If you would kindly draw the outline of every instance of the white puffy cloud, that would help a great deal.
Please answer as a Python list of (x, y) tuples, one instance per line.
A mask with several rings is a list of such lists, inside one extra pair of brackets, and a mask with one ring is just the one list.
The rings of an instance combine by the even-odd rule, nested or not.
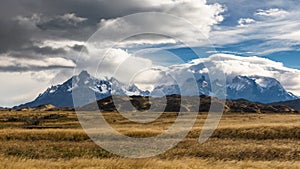
[(251, 18), (240, 18), (238, 22), (239, 26), (246, 26), (247, 25), (255, 22), (255, 20)]
[(107, 73), (112, 73), (112, 76), (123, 82), (127, 83), (139, 72), (145, 69), (148, 69), (153, 66), (151, 60), (138, 57), (129, 54), (125, 51), (120, 49), (110, 49), (101, 62), (99, 66), (100, 69), (102, 69), (102, 74), (104, 70)]
[(61, 16), (59, 16), (57, 17), (69, 23), (76, 24), (83, 22), (87, 20), (87, 18), (79, 17), (75, 15), (77, 14), (72, 13), (68, 13)]
[(76, 63), (77, 64), (76, 69), (76, 74), (83, 70), (86, 70), (92, 74), (98, 77), (114, 77), (119, 80), (125, 83), (129, 83), (136, 75), (136, 73), (146, 69), (149, 69), (154, 66), (151, 60), (144, 58), (135, 56), (129, 53), (125, 50), (117, 48), (108, 48), (100, 49), (88, 44), (87, 49), (89, 52), (85, 54), (83, 53), (78, 59)]
[(267, 17), (283, 17), (289, 14), (290, 13), (282, 9), (274, 8), (272, 8), (270, 9), (265, 10), (261, 9), (257, 10), (257, 13), (256, 11), (255, 15)]

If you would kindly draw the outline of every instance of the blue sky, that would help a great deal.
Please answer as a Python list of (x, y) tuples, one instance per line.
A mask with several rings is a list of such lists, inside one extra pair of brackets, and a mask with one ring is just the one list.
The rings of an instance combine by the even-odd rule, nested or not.
[[(295, 0), (289, 0), (285, 1), (281, 0), (255, 0), (251, 1), (243, 0), (233, 0), (229, 1), (223, 0), (210, 0), (207, 2), (218, 3), (225, 5), (227, 9), (224, 13), (224, 21), (219, 24), (220, 27), (226, 27), (236, 29), (238, 22), (241, 18), (249, 18), (254, 20), (254, 22), (259, 22), (257, 28), (261, 28), (264, 23), (269, 23), (269, 26), (265, 26), (263, 30), (253, 31), (249, 31), (248, 37), (233, 44), (225, 44), (217, 47), (217, 51), (226, 53), (226, 51), (229, 52), (244, 56), (254, 55), (268, 58), (276, 61), (283, 62), (286, 66), (299, 69), (300, 67), (300, 47), (299, 42), (300, 40), (299, 31), (294, 38), (288, 37), (281, 39), (276, 38), (278, 35), (291, 33), (299, 29), (299, 14), (298, 12), (300, 8), (299, 1)], [(271, 29), (277, 29), (276, 24), (280, 24), (281, 31)], [(279, 49), (277, 51), (263, 52), (272, 49)], [(279, 14), (277, 14), (272, 15), (271, 9), (277, 9), (272, 11)], [(261, 36), (255, 37), (253, 36), (257, 33), (262, 35)], [(286, 27), (295, 24), (292, 29)], [(257, 29), (254, 25), (251, 29)], [(264, 11), (259, 14), (258, 16), (259, 11)], [(288, 31), (284, 32), (285, 28)], [(254, 24), (256, 23), (249, 23)]]
[[(223, 18), (222, 20), (212, 26), (208, 37), (209, 45), (195, 46), (193, 50), (201, 51), (201, 57), (207, 57), (215, 53), (220, 53), (231, 54), (245, 57), (250, 56), (257, 56), (270, 59), (274, 61), (281, 62), (286, 66), (291, 68), (300, 69), (300, 17), (300, 2), (293, 0), (283, 1), (285, 0), (275, 0), (271, 1), (265, 0), (254, 0), (250, 1), (244, 0), (233, 0), (229, 1), (225, 0), (207, 0), (208, 4), (212, 4), (216, 3), (221, 5), (223, 10), (220, 14)], [(189, 61), (198, 57), (187, 47), (178, 47), (178, 45), (170, 44), (158, 44), (150, 46), (148, 45), (129, 48), (129, 51), (136, 52), (136, 50), (148, 48), (159, 48), (162, 50), (156, 51), (143, 52), (143, 57), (147, 57), (147, 56), (155, 62), (160, 61), (162, 65), (172, 64), (173, 62), (170, 55), (174, 54), (182, 59), (182, 61)], [(159, 60), (160, 56), (164, 56), (164, 60)]]
[[(300, 69), (300, 31), (300, 19), (299, 14), (300, 6), (300, 2), (295, 0), (287, 0), (289, 1), (279, 0), (270, 1), (268, 0), (255, 0), (251, 1), (243, 0), (233, 0), (229, 1), (225, 0), (209, 0), (208, 3), (218, 3), (227, 9), (223, 12), (224, 20), (217, 25), (215, 25), (211, 32), (215, 31), (219, 32), (231, 30), (236, 31), (236, 34), (225, 35), (224, 39), (221, 43), (214, 44), (215, 39), (211, 37), (212, 45), (210, 48), (214, 46), (217, 53), (224, 53), (247, 57), (248, 56), (257, 56), (267, 58), (275, 61), (282, 62), (285, 66), (293, 68)], [(188, 61), (193, 58), (197, 58), (189, 48), (177, 48), (168, 50)], [(239, 22), (242, 18), (247, 19), (251, 19), (251, 23), (245, 23), (241, 26)], [(231, 44), (226, 42), (227, 36), (237, 40)], [(196, 49), (207, 51), (207, 47), (203, 46)], [(287, 34), (297, 32), (294, 37), (287, 36), (289, 35)], [(208, 57), (211, 53), (204, 54), (200, 57)], [(279, 38), (276, 36), (284, 36), (287, 38)], [(246, 31), (241, 34), (239, 31)], [(243, 37), (240, 38), (236, 37), (242, 35)], [(289, 25), (293, 25), (292, 29)]]

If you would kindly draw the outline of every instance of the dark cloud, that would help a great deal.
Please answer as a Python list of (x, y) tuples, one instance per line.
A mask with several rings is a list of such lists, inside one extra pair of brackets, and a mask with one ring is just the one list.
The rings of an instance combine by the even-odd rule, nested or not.
[(85, 50), (86, 52), (87, 48), (83, 45), (82, 45), (74, 44), (76, 45), (69, 47), (72, 49), (79, 52), (83, 50)]
[(37, 66), (25, 67), (15, 64), (17, 65), (11, 66), (1, 67), (0, 65), (0, 72), (21, 72), (38, 71), (58, 69), (72, 69), (75, 67), (71, 66), (62, 66), (58, 65), (52, 66)]
[(2, 56), (2, 57), (6, 57), (8, 56), (12, 58), (17, 58), (22, 59), (26, 58), (31, 59), (35, 59), (37, 60), (47, 58), (55, 57), (59, 56), (64, 58), (64, 57), (67, 53), (66, 49), (62, 48), (54, 48), (50, 46), (41, 47), (33, 45), (31, 45), (28, 47), (20, 49), (17, 51), (10, 51), (6, 53), (7, 54)]
[(61, 48), (56, 49), (48, 46), (46, 47), (42, 47), (34, 46), (31, 48), (29, 48), (29, 50), (33, 50), (34, 52), (38, 54), (49, 55), (53, 55), (64, 54), (66, 53), (65, 49)]
[[(46, 39), (65, 39), (82, 41), (86, 41), (97, 29), (97, 25), (101, 19), (107, 19), (119, 17), (137, 12), (145, 11), (143, 2), (135, 0), (129, 0), (125, 1), (121, 0), (53, 0), (49, 1), (43, 0), (6, 0), (1, 1), (0, 12), (0, 53), (15, 52), (19, 52), (33, 45), (35, 41), (42, 41)], [(33, 52), (42, 53), (59, 53), (63, 51), (56, 51), (49, 48), (37, 49), (39, 48), (32, 47)], [(20, 21), (18, 18), (22, 17), (24, 20)], [(73, 49), (78, 51), (78, 46)], [(33, 18), (36, 14), (39, 18)], [(83, 19), (81, 23), (80, 19)]]
[(0, 53), (8, 52), (10, 50), (17, 50), (21, 48), (21, 47), (25, 45), (29, 45), (32, 43), (31, 40), (31, 31), (28, 29), (19, 25), (16, 21), (2, 20), (0, 19), (0, 44)]
[(37, 27), (41, 29), (42, 30), (60, 30), (65, 29), (63, 30), (75, 29), (81, 26), (85, 26), (83, 23), (88, 19), (86, 18), (85, 18), (77, 16), (76, 15), (75, 13), (70, 13), (59, 16), (55, 16), (54, 18), (47, 18), (47, 20), (43, 22), (43, 18), (40, 18), (41, 22), (40, 20), (37, 24), (36, 22)]

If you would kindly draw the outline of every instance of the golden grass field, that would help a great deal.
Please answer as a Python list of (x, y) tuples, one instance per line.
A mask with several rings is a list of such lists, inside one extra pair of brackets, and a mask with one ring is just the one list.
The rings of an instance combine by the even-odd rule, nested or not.
[[(31, 111), (2, 111), (0, 115), (0, 168), (14, 168), (18, 169), (37, 168), (100, 168), (107, 169), (122, 168), (126, 169), (135, 168), (158, 168), (169, 169), (173, 168), (184, 169), (209, 168), (213, 169), (218, 168), (230, 168), (234, 169), (239, 168), (288, 168), (300, 168), (300, 115), (296, 114), (225, 114), (222, 119), (218, 128), (207, 142), (203, 144), (198, 144), (198, 139), (203, 124), (207, 114), (201, 112), (192, 130), (184, 140), (179, 143), (176, 147), (156, 157), (141, 159), (134, 159), (122, 158), (112, 154), (102, 149), (90, 140), (81, 127), (74, 112), (69, 112), (59, 111), (55, 112)], [(135, 137), (148, 137), (157, 135), (172, 125), (176, 118), (176, 113), (165, 113), (158, 119), (154, 122), (142, 125), (131, 122), (123, 118), (118, 113), (103, 113), (108, 122), (118, 131), (128, 136)]]

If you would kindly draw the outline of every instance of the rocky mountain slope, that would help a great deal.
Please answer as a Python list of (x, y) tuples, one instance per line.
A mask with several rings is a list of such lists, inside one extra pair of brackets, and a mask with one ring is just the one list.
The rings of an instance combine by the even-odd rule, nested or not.
[[(216, 105), (222, 106), (222, 102), (219, 99), (202, 95), (201, 97), (193, 96), (194, 97), (175, 95), (171, 95), (166, 97), (167, 103), (166, 105), (165, 98), (159, 98), (151, 99), (150, 97), (136, 96), (126, 97), (122, 96), (118, 96), (110, 97), (97, 101), (97, 103), (92, 103), (81, 107), (76, 110), (89, 111), (95, 111), (99, 110), (104, 111), (122, 111), (127, 112), (139, 110), (140, 111), (146, 111), (150, 109), (153, 111), (162, 111), (160, 107), (164, 107), (164, 112), (179, 112), (180, 110), (183, 112), (188, 112), (196, 109), (200, 112), (208, 112), (211, 105), (211, 101)], [(271, 105), (251, 102), (246, 100), (241, 99), (239, 100), (227, 100), (225, 105), (224, 112), (241, 113), (296, 113), (298, 112), (287, 106), (281, 105)], [(133, 106), (128, 107), (125, 103), (130, 101)], [(195, 105), (199, 105), (199, 107), (194, 107)]]
[(272, 103), (272, 105), (284, 105), (292, 108), (296, 110), (300, 110), (300, 99), (296, 99), (298, 100), (294, 100), (281, 102)]

